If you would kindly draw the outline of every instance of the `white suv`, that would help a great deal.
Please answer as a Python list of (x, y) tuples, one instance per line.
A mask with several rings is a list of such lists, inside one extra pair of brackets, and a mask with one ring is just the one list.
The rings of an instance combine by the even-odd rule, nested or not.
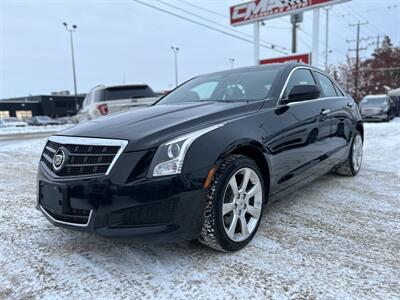
[(98, 117), (128, 109), (135, 109), (148, 106), (156, 102), (159, 98), (149, 86), (144, 84), (138, 84), (134, 85), (122, 85), (105, 87), (107, 86), (97, 86), (91, 89), (85, 98), (81, 109), (77, 114), (79, 122), (94, 119)]

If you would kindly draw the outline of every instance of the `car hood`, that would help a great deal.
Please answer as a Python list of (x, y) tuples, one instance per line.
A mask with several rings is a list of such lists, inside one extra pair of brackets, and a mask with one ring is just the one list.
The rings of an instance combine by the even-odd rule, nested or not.
[(167, 105), (159, 105), (117, 113), (90, 121), (85, 122), (61, 132), (57, 135), (69, 136), (120, 139), (130, 141), (125, 151), (135, 151), (153, 148), (170, 139), (194, 130), (235, 119), (258, 111), (263, 106), (263, 101), (250, 103), (236, 102), (229, 103), (225, 102), (207, 102), (202, 103), (194, 102), (181, 104)]

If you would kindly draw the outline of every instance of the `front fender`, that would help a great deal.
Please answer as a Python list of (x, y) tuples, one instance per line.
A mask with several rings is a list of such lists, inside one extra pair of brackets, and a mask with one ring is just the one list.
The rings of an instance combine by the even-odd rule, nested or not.
[(198, 138), (191, 146), (186, 156), (183, 169), (183, 173), (192, 172), (200, 169), (209, 170), (216, 165), (218, 166), (223, 159), (230, 154), (238, 152), (237, 150), (245, 147), (249, 147), (262, 154), (269, 166), (267, 151), (260, 141), (262, 136), (262, 128), (253, 125), (255, 121), (251, 116), (238, 122), (228, 123), (221, 127)]

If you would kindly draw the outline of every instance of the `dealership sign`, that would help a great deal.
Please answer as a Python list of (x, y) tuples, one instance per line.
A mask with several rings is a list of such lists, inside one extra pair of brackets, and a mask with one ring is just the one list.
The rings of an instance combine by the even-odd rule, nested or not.
[(337, 4), (343, 2), (350, 1), (348, 0), (255, 0), (253, 1), (241, 4), (230, 7), (230, 23), (234, 26), (255, 22), (256, 21), (270, 19), (301, 12), (303, 11), (325, 6)]
[(260, 60), (260, 64), (271, 64), (289, 62), (299, 62), (307, 64), (310, 64), (311, 62), (311, 54), (309, 53), (305, 54), (303, 54), (293, 55), (275, 58), (269, 59)]

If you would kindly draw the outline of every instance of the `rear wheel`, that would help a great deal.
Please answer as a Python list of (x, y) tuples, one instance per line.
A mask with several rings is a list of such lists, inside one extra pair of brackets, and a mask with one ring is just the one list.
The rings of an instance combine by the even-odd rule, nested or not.
[(261, 173), (256, 163), (248, 157), (240, 155), (232, 155), (223, 161), (216, 174), (209, 189), (206, 203), (203, 227), (201, 233), (200, 242), (210, 247), (220, 251), (235, 251), (240, 249), (247, 245), (255, 235), (261, 221), (264, 198), (264, 185)]
[(349, 176), (356, 176), (359, 171), (361, 167), (363, 154), (363, 142), (362, 137), (359, 131), (356, 131), (356, 133), (352, 141), (352, 143), (350, 151), (349, 156), (345, 163), (344, 163), (335, 170), (339, 174)]

